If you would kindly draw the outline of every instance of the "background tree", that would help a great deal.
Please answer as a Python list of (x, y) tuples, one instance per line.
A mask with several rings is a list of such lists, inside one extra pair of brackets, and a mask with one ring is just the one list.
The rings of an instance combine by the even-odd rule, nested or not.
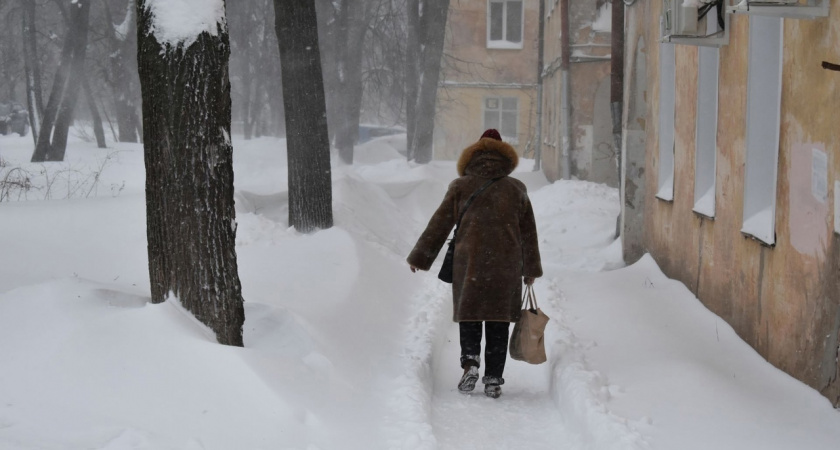
[(283, 81), (282, 85), (285, 111), (288, 161), (289, 211), (289, 225), (303, 232), (329, 228), (333, 225), (330, 156), (330, 145), (327, 124), (325, 99), (318, 38), (316, 12), (314, 0), (302, 0), (297, 2), (274, 0), (277, 39), (279, 44)]
[(408, 134), (407, 159), (421, 163), (431, 162), (436, 101), (449, 5), (449, 0), (408, 0), (408, 10), (407, 15), (408, 27), (406, 75), (406, 114)]
[(22, 52), (25, 70), (26, 97), (30, 120), (31, 130), (34, 143), (37, 144), (43, 110), (42, 75), (41, 62), (38, 57), (37, 25), (36, 4), (35, 0), (20, 0), (21, 7), (22, 43)]
[[(32, 162), (55, 161), (63, 161), (69, 132), (80, 90), (82, 77), (84, 76), (91, 0), (71, 0), (73, 6), (68, 11), (62, 10), (62, 14), (67, 20), (67, 31), (62, 52), (61, 61), (55, 75), (49, 99), (45, 109), (35, 150), (32, 157)], [(59, 1), (60, 8), (65, 5)]]
[(218, 341), (224, 344), (241, 346), (244, 312), (235, 249), (235, 222), (232, 157), (230, 84), (228, 74), (229, 43), (226, 24), (219, 23), (215, 34), (201, 32), (193, 42), (161, 43), (152, 31), (154, 18), (143, 0), (138, 0), (138, 60), (142, 97), (146, 182), (147, 226), (150, 279), (153, 302), (163, 302), (171, 291), (185, 307), (216, 333)]
[(116, 120), (118, 132), (116, 139), (120, 142), (137, 142), (142, 133), (139, 112), (139, 83), (136, 62), (136, 0), (128, 0), (122, 9), (116, 10), (124, 12), (116, 18), (122, 21), (117, 23), (112, 12), (113, 7), (110, 1), (106, 0), (102, 2), (104, 16), (102, 22), (103, 41), (107, 43), (105, 45), (107, 63), (100, 69), (105, 75), (104, 79), (112, 94), (113, 109)]
[(342, 0), (328, 3), (332, 8), (321, 7), (321, 15), (327, 15), (326, 20), (321, 20), (319, 26), (327, 26), (327, 31), (321, 33), (321, 43), (326, 39), (331, 43), (327, 47), (330, 53), (322, 54), (322, 62), (329, 69), (324, 72), (324, 79), (328, 99), (328, 124), (335, 137), (334, 141), (341, 161), (347, 164), (352, 164), (354, 147), (358, 139), (358, 133), (364, 88), (362, 79), (363, 69), (363, 55), (365, 40), (369, 30), (369, 24), (374, 6), (382, 0)]
[(236, 132), (241, 132), (246, 140), (264, 135), (283, 136), (285, 132), (279, 51), (274, 28), (274, 15), (272, 0), (252, 0), (230, 10), (228, 16), (232, 51), (231, 58), (231, 75), (233, 106), (233, 117), (238, 118), (239, 127), (235, 127)]

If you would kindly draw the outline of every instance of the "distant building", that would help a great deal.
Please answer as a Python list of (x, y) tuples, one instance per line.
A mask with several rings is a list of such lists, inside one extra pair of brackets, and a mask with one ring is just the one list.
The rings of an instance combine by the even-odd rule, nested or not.
[(531, 0), (460, 0), (451, 2), (447, 27), (434, 135), (434, 154), (436, 159), (456, 159), (464, 148), (477, 140), (486, 128), (495, 128), (499, 130), (504, 140), (512, 144), (522, 154), (530, 152), (533, 147), (536, 116), (538, 20), (539, 2)]
[[(840, 132), (840, 72), (824, 69), (823, 62), (840, 63), (836, 26), (840, 21), (840, 0), (813, 0), (792, 5), (755, 4), (718, 18), (715, 11), (699, 24), (689, 15), (674, 20), (682, 0), (638, 1), (627, 9), (624, 132), (625, 136), (623, 230), (625, 258), (631, 263), (648, 251), (667, 275), (683, 282), (708, 307), (724, 319), (768, 361), (822, 393), (840, 407)], [(722, 22), (726, 29), (707, 32)], [(676, 8), (663, 16), (663, 8)]]

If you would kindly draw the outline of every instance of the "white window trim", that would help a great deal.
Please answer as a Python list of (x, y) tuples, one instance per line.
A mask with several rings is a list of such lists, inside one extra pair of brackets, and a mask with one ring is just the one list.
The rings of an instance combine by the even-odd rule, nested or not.
[[(695, 154), (695, 179), (694, 202), (693, 210), (697, 213), (710, 218), (714, 218), (716, 205), (715, 201), (716, 187), (716, 162), (717, 148), (716, 141), (718, 125), (719, 61), (719, 52), (717, 48), (705, 47), (698, 50), (698, 95), (696, 119)], [(713, 86), (704, 84), (704, 75), (710, 77), (708, 81), (714, 80)], [(704, 119), (711, 120), (711, 124), (705, 123)], [(702, 126), (710, 125), (711, 130)]]
[[(750, 49), (755, 39), (756, 22), (778, 20), (780, 42), (779, 43), (778, 90), (774, 92), (761, 91), (761, 96), (750, 95), (752, 79), (748, 74), (747, 99), (746, 142), (745, 160), (743, 218), (742, 232), (769, 245), (775, 245), (775, 219), (777, 196), (779, 148), (780, 136), (782, 83), (783, 85), (784, 34), (784, 19), (759, 16), (750, 16)], [(750, 160), (757, 157), (772, 157), (771, 186), (756, 186), (751, 181), (753, 176)], [(758, 124), (756, 118), (749, 113), (754, 109), (752, 105), (759, 96), (763, 99), (771, 97), (776, 114), (771, 124), (764, 123)], [(762, 131), (769, 129), (771, 140), (770, 149), (759, 147), (761, 143), (752, 142), (758, 136), (765, 136), (769, 133)], [(768, 204), (760, 208), (752, 207), (747, 203), (759, 198), (763, 193), (770, 196)], [(749, 52), (750, 63), (749, 72), (756, 69), (751, 59), (760, 57)], [(766, 56), (760, 59), (766, 60)], [(761, 177), (759, 181), (766, 178)]]
[(503, 140), (508, 143), (515, 145), (518, 144), (518, 134), (520, 131), (520, 98), (513, 96), (488, 95), (488, 96), (483, 97), (482, 106), (482, 128), (487, 130), (488, 126), (485, 122), (486, 112), (488, 111), (486, 106), (488, 99), (497, 99), (499, 102), (499, 109), (494, 111), (499, 111), (499, 121), (500, 121), (498, 130), (501, 134), (503, 128), (501, 123), (503, 111), (511, 111), (502, 109), (503, 99), (507, 98), (516, 100), (516, 122), (517, 136), (513, 136), (501, 135)]
[(503, 3), (502, 26), (503, 34), (506, 38), (507, 28), (507, 7), (508, 0), (487, 0), (486, 13), (486, 47), (492, 49), (511, 49), (516, 50), (523, 49), (525, 29), (524, 24), (526, 0), (521, 0), (521, 6), (522, 10), (520, 16), (521, 21), (520, 30), (520, 42), (516, 43), (504, 39), (500, 40), (491, 40), (491, 12), (490, 3)]
[[(674, 201), (674, 183), (675, 161), (674, 155), (675, 139), (675, 102), (676, 94), (675, 90), (676, 82), (675, 53), (675, 44), (659, 43), (659, 73), (660, 77), (659, 90), (659, 150), (658, 173), (658, 187), (656, 197), (666, 201)], [(670, 92), (670, 98), (662, 93), (666, 90)], [(663, 76), (667, 68), (669, 77)], [(665, 67), (670, 64), (670, 68)]]

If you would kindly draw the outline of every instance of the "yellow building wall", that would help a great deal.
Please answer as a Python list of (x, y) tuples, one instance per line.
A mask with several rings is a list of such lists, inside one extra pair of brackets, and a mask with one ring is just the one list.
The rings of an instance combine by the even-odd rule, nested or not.
[(459, 0), (450, 3), (450, 7), (442, 68), (441, 85), (438, 91), (434, 141), (434, 159), (456, 159), (464, 148), (478, 140), (483, 132), (484, 98), (488, 96), (518, 97), (519, 102), (518, 139), (512, 143), (521, 155), (528, 153), (527, 149), (532, 148), (535, 128), (535, 106), (537, 73), (537, 49), (539, 4), (537, 0), (525, 0), (523, 4), (524, 19), (522, 49), (496, 49), (487, 47), (487, 16), (488, 0)]
[[(729, 45), (720, 49), (719, 99), (716, 180), (716, 214), (713, 221), (693, 213), (695, 132), (697, 96), (697, 47), (676, 45), (675, 181), (673, 202), (656, 199), (659, 152), (658, 144), (659, 62), (658, 28), (660, 2), (638, 2), (628, 24), (627, 42), (648, 41), (646, 98), (649, 113), (645, 122), (646, 143), (645, 246), (666, 274), (682, 281), (708, 307), (732, 325), (739, 335), (773, 364), (821, 392), (836, 405), (840, 404), (840, 366), (837, 359), (840, 334), (840, 235), (835, 233), (836, 183), (840, 182), (840, 95), (840, 73), (821, 69), (821, 61), (840, 62), (840, 0), (832, 0), (830, 18), (811, 20), (785, 19), (779, 160), (775, 220), (776, 243), (771, 248), (741, 233), (744, 201), (744, 183), (749, 25), (748, 15), (732, 16)], [(828, 155), (828, 199), (824, 202), (814, 201), (811, 192), (811, 151), (816, 147)]]
[[(595, 0), (570, 0), (570, 21), (572, 53), (575, 57), (570, 69), (571, 99), (570, 104), (572, 131), (570, 157), (571, 161), (570, 172), (572, 176), (581, 179), (618, 185), (617, 172), (606, 173), (602, 165), (614, 166), (614, 159), (607, 161), (613, 154), (609, 90), (611, 64), (609, 60), (611, 36), (609, 32), (596, 32), (590, 25), (598, 17), (599, 9)], [(554, 181), (562, 176), (562, 138), (564, 130), (561, 118), (562, 91), (559, 64), (562, 55), (561, 40), (561, 9), (557, 0), (546, 0), (545, 43), (544, 55), (546, 69), (544, 81), (542, 131), (542, 167), (548, 179)], [(580, 55), (607, 58), (603, 60), (581, 61)]]

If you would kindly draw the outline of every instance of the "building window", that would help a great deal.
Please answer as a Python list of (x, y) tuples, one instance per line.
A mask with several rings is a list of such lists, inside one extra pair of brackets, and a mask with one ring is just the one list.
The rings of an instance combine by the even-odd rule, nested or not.
[(487, 27), (487, 48), (504, 48), (519, 49), (523, 48), (523, 21), (524, 17), (522, 0), (488, 0)]
[(675, 115), (675, 86), (676, 82), (675, 61), (675, 45), (662, 43), (659, 47), (660, 82), (659, 97), (659, 161), (657, 197), (663, 200), (672, 201), (674, 197), (674, 137)]
[(517, 97), (486, 97), (484, 101), (484, 129), (494, 128), (498, 130), (505, 141), (514, 144), (518, 142), (518, 122), (519, 118), (518, 101)]
[(749, 61), (747, 89), (746, 148), (743, 223), (742, 232), (771, 245), (775, 243), (775, 217), (777, 180), (779, 149), (780, 118), (782, 83), (783, 18), (750, 15), (749, 50)]
[(694, 203), (694, 211), (708, 217), (714, 217), (715, 213), (716, 149), (716, 139), (718, 119), (718, 88), (719, 66), (719, 49), (710, 47), (700, 47), (698, 59), (698, 95), (696, 121), (695, 176)]

